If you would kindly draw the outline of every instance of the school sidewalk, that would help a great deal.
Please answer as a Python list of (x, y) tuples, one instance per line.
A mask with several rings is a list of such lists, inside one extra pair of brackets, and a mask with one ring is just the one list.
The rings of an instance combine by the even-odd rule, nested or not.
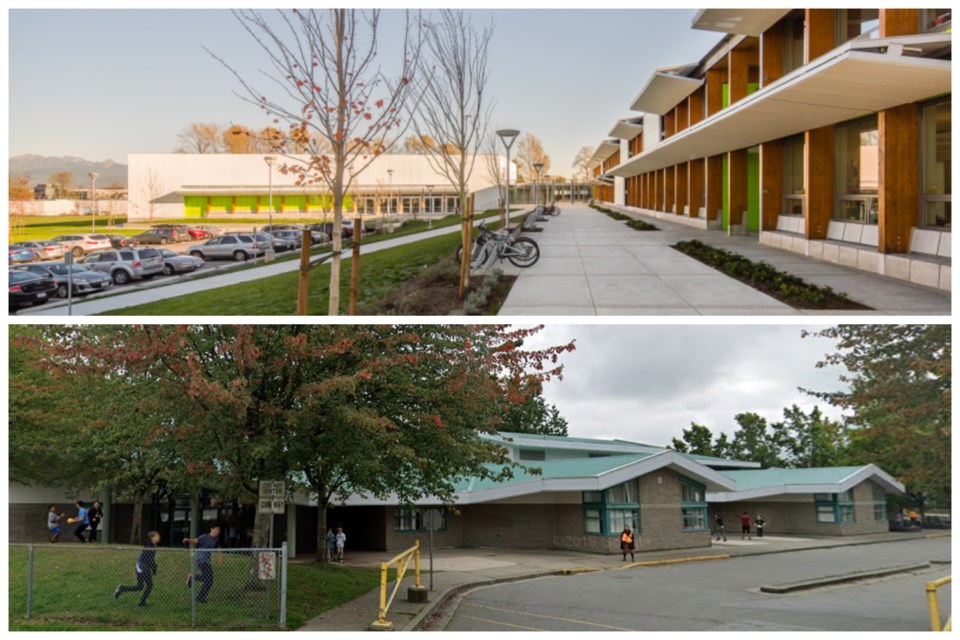
[[(550, 575), (623, 569), (638, 570), (622, 560), (620, 555), (600, 555), (568, 551), (477, 548), (436, 550), (434, 556), (434, 588), (428, 604), (406, 602), (406, 589), (414, 584), (411, 565), (387, 617), (397, 630), (409, 630), (430, 614), (453, 592), (471, 587)], [(708, 548), (636, 553), (637, 564), (657, 563), (666, 564), (679, 561), (720, 560), (729, 557), (778, 553), (808, 549), (861, 545), (930, 537), (949, 536), (949, 532), (924, 531), (916, 533), (897, 532), (845, 537), (827, 537), (769, 536), (763, 539), (739, 540), (739, 534), (729, 535), (727, 543), (715, 542)], [(379, 604), (379, 589), (375, 589), (350, 602), (329, 611), (307, 622), (296, 631), (365, 631), (377, 617)], [(358, 552), (346, 554), (345, 564), (378, 567), (381, 562), (391, 559), (396, 554), (384, 552)], [(421, 547), (421, 585), (429, 586), (429, 568), (428, 551)]]

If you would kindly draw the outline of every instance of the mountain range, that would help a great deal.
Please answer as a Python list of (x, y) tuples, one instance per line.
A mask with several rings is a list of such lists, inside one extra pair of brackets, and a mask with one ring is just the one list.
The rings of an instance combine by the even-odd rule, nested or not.
[(47, 183), (52, 174), (65, 171), (74, 174), (76, 186), (89, 185), (89, 172), (95, 172), (99, 174), (96, 183), (98, 187), (108, 187), (114, 182), (119, 182), (125, 187), (127, 183), (127, 165), (108, 160), (96, 162), (73, 156), (55, 157), (43, 156), (32, 154), (22, 154), (9, 158), (9, 173), (14, 174), (26, 174), (29, 178), (30, 184)]

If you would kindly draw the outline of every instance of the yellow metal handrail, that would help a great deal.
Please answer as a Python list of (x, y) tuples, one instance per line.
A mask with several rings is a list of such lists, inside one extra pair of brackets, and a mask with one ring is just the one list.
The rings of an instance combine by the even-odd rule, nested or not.
[(951, 616), (948, 616), (946, 623), (942, 625), (940, 615), (937, 589), (951, 583), (951, 576), (947, 576), (940, 579), (926, 582), (926, 590), (932, 631), (951, 631)]
[[(378, 620), (373, 625), (377, 627), (389, 627), (393, 625), (386, 618), (389, 609), (402, 583), (403, 578), (412, 558), (415, 562), (415, 586), (420, 589), (420, 543), (418, 539), (414, 546), (404, 551), (389, 561), (381, 563), (381, 578), (379, 608)], [(389, 568), (396, 563), (396, 583), (388, 600), (387, 591)]]

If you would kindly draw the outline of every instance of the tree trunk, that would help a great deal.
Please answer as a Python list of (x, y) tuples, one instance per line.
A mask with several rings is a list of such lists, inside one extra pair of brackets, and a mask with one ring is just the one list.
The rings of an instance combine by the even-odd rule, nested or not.
[(327, 515), (328, 499), (324, 497), (325, 491), (324, 487), (318, 492), (317, 535), (317, 542), (316, 561), (321, 562), (325, 560), (326, 537), (327, 523)]
[(342, 195), (335, 192), (334, 196), (333, 249), (333, 253), (331, 263), (328, 315), (333, 316), (339, 315), (340, 294), (340, 276), (342, 241)]
[(135, 545), (139, 545), (144, 542), (142, 533), (143, 519), (143, 514), (144, 498), (142, 494), (138, 494), (134, 497), (133, 512), (130, 539), (130, 544)]
[(459, 198), (462, 221), (462, 247), (463, 245), (459, 287), (459, 295), (460, 299), (464, 299), (467, 293), (470, 274), (470, 267), (472, 258), (471, 231), (472, 217), (468, 214), (467, 205), (466, 192), (462, 185), (460, 191)]

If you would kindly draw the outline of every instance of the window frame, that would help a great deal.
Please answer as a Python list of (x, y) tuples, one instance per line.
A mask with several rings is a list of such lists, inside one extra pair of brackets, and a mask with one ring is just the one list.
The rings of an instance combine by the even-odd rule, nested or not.
[[(635, 478), (602, 490), (581, 492), (581, 501), (584, 535), (599, 536), (605, 537), (615, 535), (619, 532), (612, 529), (610, 525), (612, 514), (621, 515), (630, 511), (634, 525), (633, 530), (635, 535), (639, 535), (641, 526), (640, 513), (639, 480)], [(609, 490), (633, 483), (636, 502), (611, 502)], [(589, 530), (586, 523), (599, 521), (599, 532)], [(594, 516), (592, 512), (597, 512)]]
[[(680, 476), (681, 492), (680, 514), (681, 516), (681, 528), (684, 533), (691, 532), (701, 532), (710, 530), (708, 518), (708, 505), (706, 501), (706, 486), (702, 483), (693, 480), (684, 476)], [(685, 489), (691, 489), (699, 492), (699, 496), (700, 500), (686, 500), (684, 494)], [(693, 526), (687, 526), (687, 517), (695, 517), (698, 522)]]
[[(877, 226), (879, 222), (879, 117), (877, 113), (860, 118), (856, 118), (834, 125), (834, 211), (831, 219), (840, 222)], [(859, 136), (872, 131), (877, 137), (878, 156), (877, 163), (877, 172), (878, 184), (875, 190), (864, 189), (861, 184), (858, 193), (850, 193), (845, 184), (841, 184), (843, 178), (849, 178), (848, 170), (845, 164), (846, 157), (841, 152), (842, 136), (850, 129), (856, 129)], [(864, 167), (859, 164), (859, 157), (864, 146), (861, 141), (857, 146), (858, 163), (857, 168), (857, 182), (859, 186)], [(857, 217), (846, 217), (843, 212), (857, 210)], [(863, 127), (869, 124), (873, 126)]]
[[(856, 523), (856, 505), (853, 488), (841, 493), (823, 494), (814, 494), (815, 516), (817, 524), (832, 524), (843, 525)], [(832, 513), (833, 521), (820, 520), (820, 515), (828, 513), (827, 508)], [(831, 496), (829, 500), (822, 498), (827, 495)]]
[[(406, 507), (398, 506), (394, 508), (393, 517), (393, 531), (396, 533), (422, 533), (428, 531), (424, 527), (424, 507)], [(429, 507), (436, 508), (442, 513), (442, 522), (441, 527), (435, 530), (435, 532), (446, 532), (448, 524), (447, 510), (439, 507)], [(413, 523), (413, 528), (401, 528), (400, 525), (403, 519), (408, 519)]]
[(951, 114), (950, 132), (952, 136), (952, 95), (943, 95), (923, 102), (918, 105), (918, 132), (919, 179), (918, 192), (919, 196), (917, 224), (919, 228), (951, 233), (951, 226), (942, 227), (928, 224), (926, 212), (928, 204), (939, 203), (945, 203), (947, 207), (952, 209), (952, 183), (950, 193), (934, 194), (925, 194), (925, 186), (927, 179), (927, 164), (924, 154), (924, 111), (929, 108), (935, 108), (942, 104), (946, 104)]

